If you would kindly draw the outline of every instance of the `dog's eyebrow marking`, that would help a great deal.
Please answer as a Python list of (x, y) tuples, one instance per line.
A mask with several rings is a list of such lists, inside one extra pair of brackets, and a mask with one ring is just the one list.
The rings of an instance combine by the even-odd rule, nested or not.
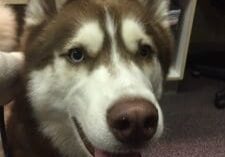
[(141, 23), (134, 19), (130, 18), (125, 18), (122, 22), (122, 28), (121, 32), (122, 38), (124, 42), (126, 47), (127, 47), (130, 52), (135, 53), (137, 52), (139, 42), (143, 43), (144, 44), (148, 44), (154, 47), (153, 41), (152, 38), (145, 33), (145, 30)]
[(80, 30), (79, 28), (75, 36), (76, 37), (73, 37), (72, 41), (69, 42), (69, 46), (68, 44), (67, 47), (70, 47), (78, 45), (79, 47), (80, 45), (82, 46), (86, 49), (87, 49), (88, 52), (87, 52), (90, 56), (95, 57), (98, 53), (102, 47), (103, 46), (104, 38), (104, 32), (100, 26), (99, 22), (97, 21), (91, 21), (93, 22), (88, 22), (81, 25)]

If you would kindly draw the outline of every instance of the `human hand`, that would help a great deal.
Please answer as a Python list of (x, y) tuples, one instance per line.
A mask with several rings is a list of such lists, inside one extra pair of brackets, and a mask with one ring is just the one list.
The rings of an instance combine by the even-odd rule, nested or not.
[(17, 82), (20, 71), (22, 69), (24, 61), (24, 58), (23, 53), (19, 52), (6, 53), (1, 51), (0, 52), (0, 105), (4, 105), (8, 103), (12, 100), (18, 85)]

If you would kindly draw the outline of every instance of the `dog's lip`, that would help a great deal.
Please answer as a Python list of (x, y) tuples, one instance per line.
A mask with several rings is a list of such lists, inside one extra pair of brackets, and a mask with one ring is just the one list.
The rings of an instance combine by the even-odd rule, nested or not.
[(94, 157), (95, 151), (95, 149), (89, 141), (85, 135), (85, 134), (82, 129), (79, 123), (76, 119), (77, 118), (72, 117), (74, 118), (72, 118), (79, 134), (81, 139), (83, 142), (85, 146), (91, 155)]
[(94, 147), (91, 143), (87, 138), (84, 133), (82, 128), (79, 123), (76, 119), (76, 118), (72, 117), (74, 118), (72, 118), (77, 129), (81, 139), (83, 142), (85, 146), (89, 152), (93, 157), (141, 157), (141, 154), (137, 152), (123, 153), (113, 153), (105, 151), (95, 148)]

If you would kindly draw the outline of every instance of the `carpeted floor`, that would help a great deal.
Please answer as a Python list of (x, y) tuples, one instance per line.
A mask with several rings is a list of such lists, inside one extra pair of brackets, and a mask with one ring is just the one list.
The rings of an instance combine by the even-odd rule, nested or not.
[(166, 129), (164, 135), (156, 145), (152, 147), (148, 156), (151, 157), (225, 157), (225, 110), (219, 110), (215, 108), (213, 103), (215, 94), (215, 92), (225, 87), (225, 83), (221, 81), (204, 78), (194, 78), (191, 76), (186, 76), (185, 80), (181, 83), (179, 92), (176, 94), (165, 95), (162, 101), (162, 107), (164, 112)]

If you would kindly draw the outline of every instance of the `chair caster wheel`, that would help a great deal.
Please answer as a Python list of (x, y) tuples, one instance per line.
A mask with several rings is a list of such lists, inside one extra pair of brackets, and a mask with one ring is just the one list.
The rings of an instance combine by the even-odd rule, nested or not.
[(219, 109), (224, 109), (225, 107), (225, 93), (223, 90), (222, 92), (218, 92), (216, 95), (215, 100), (215, 106)]
[(198, 78), (202, 75), (201, 74), (198, 70), (192, 70), (191, 73), (192, 76)]

